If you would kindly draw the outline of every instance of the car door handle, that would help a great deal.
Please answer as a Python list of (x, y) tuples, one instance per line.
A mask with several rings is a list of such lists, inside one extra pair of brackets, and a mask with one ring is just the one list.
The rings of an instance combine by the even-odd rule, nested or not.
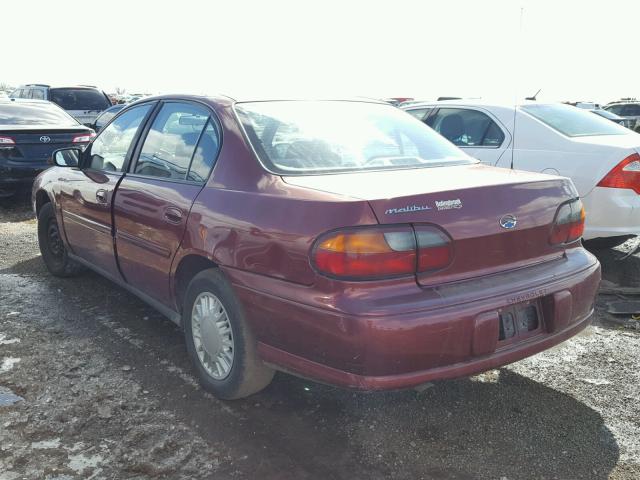
[(96, 191), (96, 200), (100, 203), (107, 203), (107, 191), (102, 189)]
[(181, 223), (183, 217), (182, 212), (179, 208), (175, 207), (167, 207), (164, 212), (164, 220), (170, 223), (177, 224)]

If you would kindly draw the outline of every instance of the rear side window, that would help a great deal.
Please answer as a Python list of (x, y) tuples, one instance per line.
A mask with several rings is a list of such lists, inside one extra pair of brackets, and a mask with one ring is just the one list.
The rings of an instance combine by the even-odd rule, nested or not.
[(220, 142), (220, 137), (216, 125), (210, 118), (195, 151), (187, 179), (191, 181), (205, 182), (215, 162), (219, 150)]
[(32, 89), (32, 94), (31, 98), (43, 100), (44, 98), (44, 94), (42, 90), (38, 89), (34, 89), (33, 91)]
[(486, 114), (477, 110), (472, 109), (450, 108), (440, 108), (436, 114), (428, 118), (427, 123), (432, 128), (457, 146), (466, 147), (486, 146), (487, 147), (499, 147), (503, 142), (505, 137), (503, 132), (497, 124)]
[(629, 133), (628, 129), (597, 115), (585, 110), (562, 104), (555, 104), (541, 105), (527, 105), (520, 107), (523, 111), (539, 120), (553, 129), (569, 137), (612, 135), (625, 135)]
[(121, 172), (131, 144), (140, 126), (151, 107), (150, 103), (134, 107), (125, 112), (102, 131), (96, 138), (91, 146), (91, 155), (89, 167), (93, 169), (114, 172)]
[(59, 107), (48, 102), (24, 102), (17, 101), (0, 104), (0, 127), (7, 125), (53, 125), (67, 127), (77, 127), (79, 123)]
[[(206, 168), (206, 161), (213, 161), (213, 154), (217, 149), (218, 144), (216, 135), (214, 140), (211, 136), (211, 129), (207, 135), (203, 135), (210, 124), (209, 113), (205, 108), (185, 103), (166, 103), (161, 109), (154, 121), (146, 137), (134, 171), (137, 174), (176, 180), (189, 180), (204, 181), (207, 175), (203, 174)], [(197, 165), (192, 174), (188, 174), (192, 159), (197, 159)]]
[(110, 104), (105, 96), (99, 91), (95, 89), (65, 88), (55, 88), (50, 90), (51, 100), (66, 110), (103, 110), (109, 107)]

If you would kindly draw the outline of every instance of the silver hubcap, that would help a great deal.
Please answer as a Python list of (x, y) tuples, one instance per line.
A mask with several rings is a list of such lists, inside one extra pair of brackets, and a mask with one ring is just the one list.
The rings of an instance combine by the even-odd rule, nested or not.
[(232, 328), (226, 310), (218, 298), (210, 292), (202, 292), (196, 299), (192, 310), (191, 325), (195, 349), (200, 362), (210, 376), (218, 380), (222, 380), (228, 376), (232, 368), (234, 356), (234, 344)]

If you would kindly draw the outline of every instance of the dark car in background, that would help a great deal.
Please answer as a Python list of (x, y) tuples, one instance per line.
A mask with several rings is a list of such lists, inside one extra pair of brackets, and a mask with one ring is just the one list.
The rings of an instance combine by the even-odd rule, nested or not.
[(97, 133), (107, 124), (112, 120), (117, 113), (128, 105), (122, 104), (117, 104), (108, 108), (98, 115), (98, 116), (94, 122), (91, 126)]
[(68, 148), (54, 153), (55, 167), (40, 174), (33, 186), (33, 205), (38, 218), (38, 237), (43, 260), (52, 275), (71, 276), (87, 266), (132, 292), (183, 327), (188, 352), (202, 385), (223, 399), (239, 398), (257, 392), (270, 382), (276, 369), (344, 387), (368, 390), (407, 388), (437, 379), (465, 376), (511, 363), (562, 342), (589, 325), (600, 278), (600, 263), (580, 245), (585, 213), (573, 183), (568, 178), (483, 166), (418, 120), (389, 104), (361, 101), (236, 101), (227, 97), (165, 96), (142, 100), (127, 107), (103, 129), (86, 149)]
[(640, 129), (640, 103), (635, 99), (622, 99), (622, 100), (610, 103), (603, 107), (603, 109), (624, 118), (628, 120), (629, 124), (625, 126), (637, 131)]
[(95, 121), (100, 112), (110, 107), (112, 104), (108, 96), (96, 87), (87, 85), (63, 87), (54, 87), (44, 84), (27, 84), (19, 87), (11, 93), (11, 98), (18, 98), (42, 100), (48, 100), (57, 104), (82, 124), (90, 127)]
[(612, 121), (621, 125), (628, 128), (633, 129), (634, 124), (635, 124), (634, 120), (627, 118), (622, 117), (610, 111), (600, 108), (594, 109), (589, 109), (589, 111), (595, 114)]
[(30, 188), (35, 176), (43, 170), (51, 166), (51, 155), (54, 150), (67, 146), (82, 146), (88, 144), (94, 134), (91, 129), (80, 124), (57, 105), (47, 101), (14, 99), (0, 99), (0, 197), (11, 196), (22, 188)]

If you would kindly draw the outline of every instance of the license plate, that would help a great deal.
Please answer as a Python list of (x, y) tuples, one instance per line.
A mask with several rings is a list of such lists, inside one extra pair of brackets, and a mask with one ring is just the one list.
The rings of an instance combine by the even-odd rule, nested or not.
[(510, 340), (519, 337), (527, 336), (539, 329), (541, 324), (541, 311), (537, 303), (530, 303), (522, 305), (516, 305), (502, 310), (499, 316), (500, 325), (499, 326), (499, 341)]

